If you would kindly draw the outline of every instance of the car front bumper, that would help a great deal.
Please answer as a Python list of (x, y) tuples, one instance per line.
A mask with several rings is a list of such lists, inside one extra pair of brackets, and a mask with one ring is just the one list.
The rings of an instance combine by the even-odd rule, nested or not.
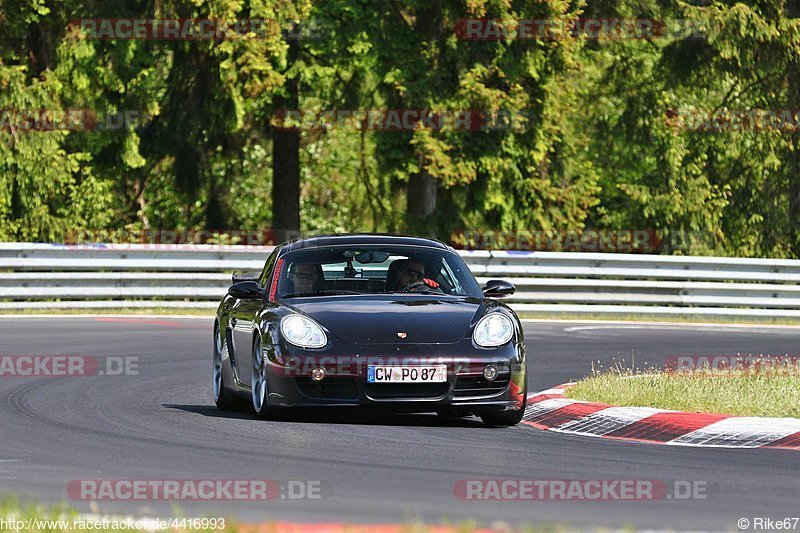
[[(264, 347), (270, 363), (268, 387), (270, 407), (345, 407), (360, 406), (399, 412), (426, 412), (448, 408), (460, 412), (481, 412), (515, 410), (524, 407), (526, 363), (523, 343), (512, 343), (493, 349), (478, 349), (469, 338), (458, 343), (442, 345), (431, 344), (332, 346), (323, 351), (301, 350), (290, 346), (272, 345)], [(367, 370), (370, 365), (423, 366), (432, 364), (447, 364), (447, 381), (438, 383), (367, 383)], [(490, 381), (483, 377), (483, 369), (490, 364), (499, 370), (496, 379)], [(326, 377), (319, 382), (312, 379), (312, 369), (321, 367), (325, 369)]]

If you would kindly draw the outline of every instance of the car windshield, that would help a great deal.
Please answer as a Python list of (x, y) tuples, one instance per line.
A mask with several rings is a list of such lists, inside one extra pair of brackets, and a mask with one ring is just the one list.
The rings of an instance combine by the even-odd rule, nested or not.
[(291, 252), (284, 257), (284, 266), (280, 270), (277, 294), (279, 298), (345, 294), (414, 293), (481, 297), (482, 293), (477, 282), (459, 255), (451, 251), (425, 247), (385, 245), (381, 246), (347, 247), (340, 246), (313, 248)]

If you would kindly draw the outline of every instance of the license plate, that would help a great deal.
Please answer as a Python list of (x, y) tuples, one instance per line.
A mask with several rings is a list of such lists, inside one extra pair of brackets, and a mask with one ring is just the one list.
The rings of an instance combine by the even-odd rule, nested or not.
[(443, 382), (447, 381), (447, 364), (440, 365), (420, 366), (388, 366), (368, 365), (367, 371), (367, 383), (411, 383), (434, 382)]

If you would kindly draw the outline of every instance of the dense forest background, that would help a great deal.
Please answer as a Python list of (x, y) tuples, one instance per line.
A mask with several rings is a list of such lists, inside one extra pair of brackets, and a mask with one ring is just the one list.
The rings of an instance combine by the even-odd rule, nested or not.
[[(649, 0), (21, 0), (0, 0), (0, 240), (63, 242), (78, 234), (107, 240), (161, 230), (234, 232), (273, 228), (277, 238), (292, 234), (357, 231), (410, 232), (455, 241), (466, 232), (537, 232), (555, 235), (647, 231), (672, 244), (658, 248), (661, 252), (798, 258), (800, 241), (800, 5), (796, 0), (695, 1)], [(350, 110), (431, 110), (447, 115), (464, 111), (513, 120), (476, 127), (365, 128), (287, 123), (287, 109), (308, 117)], [(196, 19), (261, 22), (232, 39), (121, 38), (87, 31), (86, 19)], [(633, 36), (617, 32), (520, 35), (512, 30), (519, 20), (558, 22), (574, 30), (588, 20), (651, 22), (649, 30)], [(507, 32), (465, 39), (464, 24), (499, 20)]]

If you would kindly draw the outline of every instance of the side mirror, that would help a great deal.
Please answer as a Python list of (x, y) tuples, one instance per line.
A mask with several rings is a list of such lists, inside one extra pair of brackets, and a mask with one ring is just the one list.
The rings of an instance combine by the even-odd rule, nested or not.
[(512, 283), (502, 280), (489, 280), (482, 289), (484, 296), (491, 298), (498, 298), (513, 295), (516, 289)]
[(228, 290), (228, 294), (233, 297), (240, 299), (249, 299), (258, 298), (263, 296), (263, 291), (256, 281), (242, 281), (231, 286)]
[(241, 282), (250, 281), (258, 281), (260, 277), (260, 272), (244, 272), (240, 273), (235, 271), (232, 275), (232, 284), (236, 284)]

